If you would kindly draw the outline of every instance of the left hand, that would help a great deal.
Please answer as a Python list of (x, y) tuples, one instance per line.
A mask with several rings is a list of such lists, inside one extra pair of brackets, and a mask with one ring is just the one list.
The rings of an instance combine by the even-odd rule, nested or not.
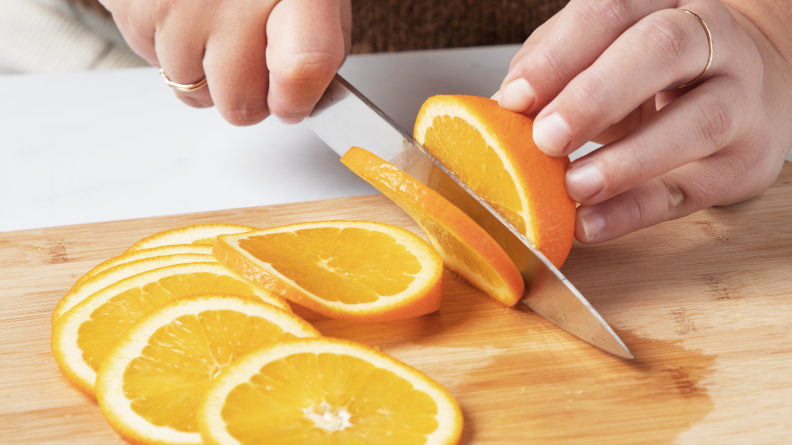
[[(513, 60), (498, 97), (502, 108), (535, 116), (534, 139), (540, 149), (550, 156), (566, 156), (599, 135), (605, 146), (571, 164), (565, 177), (569, 196), (582, 204), (577, 211), (575, 237), (584, 244), (606, 241), (660, 222), (681, 217), (713, 205), (726, 205), (752, 197), (770, 185), (777, 176), (792, 143), (789, 100), (792, 82), (788, 64), (780, 63), (779, 56), (752, 23), (717, 0), (663, 0), (641, 1), (619, 0), (575, 0), (532, 35)], [(709, 57), (708, 38), (697, 18), (677, 8), (690, 10), (702, 18), (711, 31), (714, 44), (712, 65), (698, 82), (686, 88), (677, 88), (700, 75)]]

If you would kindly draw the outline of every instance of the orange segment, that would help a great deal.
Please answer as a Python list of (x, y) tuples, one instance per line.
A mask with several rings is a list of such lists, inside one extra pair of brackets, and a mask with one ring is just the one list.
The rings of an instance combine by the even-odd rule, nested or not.
[(408, 213), (426, 233), (433, 246), (441, 253), (445, 265), (475, 287), (502, 304), (512, 306), (523, 297), (524, 283), (518, 270), (508, 256), (492, 237), (462, 211), (436, 192), (396, 167), (364, 149), (353, 146), (340, 160), (354, 172), (377, 188)]
[(236, 361), (212, 383), (198, 409), (198, 424), (205, 444), (222, 445), (249, 445), (267, 443), (302, 445), (420, 444), (433, 445), (458, 443), (462, 428), (462, 416), (458, 405), (451, 395), (438, 384), (422, 373), (378, 351), (353, 342), (327, 338), (307, 338), (276, 344), (253, 352)]
[(99, 404), (109, 423), (124, 437), (133, 442), (142, 443), (201, 443), (196, 416), (198, 403), (209, 384), (235, 360), (246, 353), (278, 342), (321, 335), (315, 329), (298, 317), (262, 302), (228, 295), (202, 295), (173, 301), (149, 313), (138, 321), (124, 334), (103, 364), (98, 374), (96, 387)]
[(95, 293), (75, 306), (60, 317), (53, 328), (52, 349), (60, 369), (73, 386), (93, 398), (96, 372), (128, 328), (147, 313), (174, 300), (194, 295), (215, 293), (230, 294), (258, 299), (288, 311), (288, 305), (282, 298), (246, 280), (218, 263), (200, 262), (173, 265), (156, 269), (126, 278)]
[(127, 252), (158, 247), (167, 245), (188, 244), (213, 246), (218, 235), (242, 233), (257, 230), (258, 228), (250, 226), (234, 224), (204, 224), (183, 227), (160, 232), (145, 238), (139, 241), (129, 248)]
[(575, 202), (567, 195), (565, 188), (565, 172), (569, 162), (568, 158), (554, 158), (546, 156), (534, 145), (532, 135), (532, 120), (526, 116), (503, 110), (494, 100), (469, 96), (433, 96), (425, 102), (417, 117), (414, 132), (415, 139), (452, 171), (477, 194), (489, 203), (509, 222), (522, 233), (558, 268), (563, 264), (571, 248), (574, 235)]
[(332, 318), (367, 322), (393, 320), (431, 313), (439, 308), (441, 295), (442, 259), (430, 245), (412, 233), (401, 228), (376, 222), (352, 221), (329, 221), (325, 222), (293, 224), (244, 234), (220, 236), (213, 252), (219, 261), (246, 278), (288, 299)]

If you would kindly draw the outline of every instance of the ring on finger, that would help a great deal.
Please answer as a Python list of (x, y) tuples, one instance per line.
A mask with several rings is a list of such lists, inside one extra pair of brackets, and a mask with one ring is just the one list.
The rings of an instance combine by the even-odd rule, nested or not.
[(181, 84), (174, 82), (170, 79), (162, 68), (160, 68), (159, 71), (166, 84), (170, 87), (183, 92), (190, 92), (198, 90), (206, 86), (207, 82), (206, 76), (197, 82), (189, 84)]
[(706, 34), (708, 42), (708, 46), (709, 52), (708, 59), (705, 67), (703, 70), (696, 78), (689, 82), (679, 86), (678, 88), (684, 88), (694, 84), (700, 80), (706, 74), (712, 63), (713, 57), (713, 42), (711, 33), (708, 27), (701, 17), (695, 13), (691, 11), (684, 9), (680, 9), (683, 11), (693, 16), (700, 23)]

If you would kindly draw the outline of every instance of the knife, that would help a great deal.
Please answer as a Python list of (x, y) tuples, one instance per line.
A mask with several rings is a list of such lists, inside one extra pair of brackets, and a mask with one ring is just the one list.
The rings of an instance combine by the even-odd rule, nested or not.
[(633, 355), (605, 321), (582, 295), (539, 250), (515, 229), (486, 202), (476, 194), (383, 112), (340, 76), (336, 75), (305, 122), (307, 126), (338, 154), (343, 156), (352, 145), (362, 147), (399, 168), (439, 193), (466, 213), (492, 236), (506, 252), (518, 268), (525, 282), (525, 297), (520, 301), (551, 322), (582, 340), (618, 357), (633, 359)]

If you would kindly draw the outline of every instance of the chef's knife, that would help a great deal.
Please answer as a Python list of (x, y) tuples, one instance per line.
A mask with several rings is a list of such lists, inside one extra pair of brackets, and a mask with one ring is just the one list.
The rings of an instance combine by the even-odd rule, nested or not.
[(517, 231), (487, 203), (478, 196), (384, 113), (341, 77), (336, 75), (309, 117), (304, 120), (309, 128), (341, 156), (354, 145), (366, 149), (399, 168), (438, 192), (460, 208), (486, 230), (504, 249), (517, 266), (525, 282), (525, 296), (521, 301), (533, 310), (558, 326), (579, 338), (603, 350), (622, 358), (633, 358), (632, 354), (610, 327), (573, 285), (522, 234)]

